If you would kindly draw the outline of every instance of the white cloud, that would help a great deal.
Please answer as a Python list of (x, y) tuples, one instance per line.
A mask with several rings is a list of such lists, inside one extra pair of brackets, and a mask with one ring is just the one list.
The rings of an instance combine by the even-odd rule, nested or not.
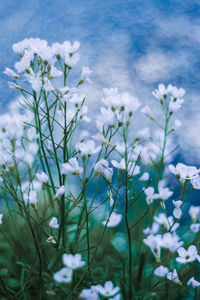
[(188, 68), (194, 62), (191, 58), (189, 63), (188, 60), (189, 54), (186, 52), (180, 52), (176, 53), (172, 52), (166, 52), (159, 50), (161, 51), (150, 51), (145, 55), (138, 59), (134, 66), (136, 73), (140, 80), (150, 82), (150, 83), (164, 81), (169, 80), (171, 81), (176, 75), (180, 74)]

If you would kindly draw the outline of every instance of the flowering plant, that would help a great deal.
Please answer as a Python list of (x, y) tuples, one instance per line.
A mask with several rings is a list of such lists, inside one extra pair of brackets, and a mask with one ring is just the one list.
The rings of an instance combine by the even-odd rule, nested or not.
[[(0, 294), (9, 299), (50, 299), (55, 296), (59, 299), (139, 299), (156, 298), (175, 299), (189, 295), (197, 299), (200, 280), (198, 273), (200, 260), (198, 239), (200, 207), (191, 206), (189, 212), (191, 219), (185, 225), (182, 218), (188, 205), (187, 199), (194, 189), (200, 189), (200, 170), (196, 167), (178, 163), (175, 167), (172, 163), (177, 146), (174, 143), (173, 134), (181, 126), (181, 122), (173, 117), (183, 103), (184, 89), (169, 85), (160, 84), (153, 94), (161, 109), (162, 118), (156, 119), (149, 106), (141, 107), (141, 101), (125, 92), (120, 94), (117, 88), (107, 88), (103, 90), (102, 105), (96, 114), (90, 112), (86, 103), (86, 97), (83, 93), (83, 83), (91, 83), (92, 70), (85, 66), (76, 78), (73, 71), (79, 60), (79, 42), (48, 45), (46, 41), (38, 39), (26, 39), (14, 45), (13, 49), (19, 56), (19, 60), (15, 65), (15, 72), (7, 67), (4, 73), (12, 78), (8, 85), (21, 92), (16, 101), (12, 102), (7, 113), (0, 115), (0, 188), (1, 198), (0, 231), (0, 249), (1, 253), (0, 268)], [(148, 126), (136, 133), (133, 129), (135, 112), (145, 115), (156, 128), (152, 132)], [(173, 176), (176, 176), (180, 191), (178, 200), (174, 196)]]

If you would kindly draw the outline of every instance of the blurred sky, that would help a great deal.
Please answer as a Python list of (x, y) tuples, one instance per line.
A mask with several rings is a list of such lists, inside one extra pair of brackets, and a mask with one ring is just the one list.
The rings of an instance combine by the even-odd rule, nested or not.
[(98, 104), (98, 100), (102, 97), (102, 88), (119, 86), (121, 92), (127, 91), (139, 98), (142, 103), (153, 105), (154, 101), (151, 92), (156, 88), (158, 83), (162, 82), (166, 84), (170, 83), (184, 88), (186, 92), (184, 106), (177, 115), (183, 123), (183, 128), (178, 135), (177, 139), (181, 144), (182, 153), (187, 163), (197, 163), (199, 167), (200, 147), (200, 95), (199, 91), (200, 83), (200, 0), (194, 0), (148, 0), (144, 1), (138, 0), (102, 0), (98, 1), (90, 0), (41, 0), (0, 0), (0, 49), (1, 53), (0, 68), (0, 87), (1, 91), (0, 106), (1, 113), (5, 111), (7, 103), (17, 94), (7, 87), (7, 77), (1, 74), (6, 66), (12, 68), (17, 59), (16, 54), (12, 52), (11, 45), (26, 38), (37, 37), (47, 40), (49, 44), (68, 40), (73, 41), (77, 40), (81, 42), (80, 52), (82, 65), (88, 65), (93, 71), (93, 84), (87, 88), (89, 101)]

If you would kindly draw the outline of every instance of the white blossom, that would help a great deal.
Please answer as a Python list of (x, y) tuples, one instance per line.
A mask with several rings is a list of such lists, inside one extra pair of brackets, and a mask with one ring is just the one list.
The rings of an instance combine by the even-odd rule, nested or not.
[(104, 175), (107, 180), (111, 181), (112, 179), (113, 172), (113, 168), (109, 168), (109, 165), (107, 160), (103, 159), (101, 159), (94, 167), (95, 172), (98, 176), (98, 174), (103, 175)]
[(58, 221), (56, 217), (53, 217), (49, 223), (49, 225), (52, 229), (53, 228), (57, 229), (59, 226)]
[(46, 174), (43, 172), (39, 173), (36, 173), (37, 179), (38, 177), (39, 182), (43, 183), (47, 183), (48, 179), (49, 179), (47, 174)]
[[(114, 212), (112, 212), (109, 218), (109, 221), (108, 220), (101, 222), (103, 223), (101, 224), (106, 225), (106, 222), (107, 224), (107, 226), (108, 227), (116, 227), (120, 223), (122, 219), (122, 215), (120, 214), (118, 214)], [(107, 221), (109, 222), (107, 223), (108, 222)]]
[(76, 158), (72, 158), (66, 163), (62, 164), (61, 171), (62, 176), (64, 174), (68, 174), (79, 175), (83, 172), (83, 168), (79, 166), (78, 161)]
[(162, 266), (157, 267), (154, 271), (154, 274), (159, 277), (165, 277), (169, 271), (167, 267), (160, 265)]
[(70, 283), (72, 280), (72, 269), (66, 268), (67, 267), (63, 268), (57, 272), (56, 273), (55, 272), (53, 276), (55, 281), (59, 282), (60, 283)]
[(79, 254), (74, 254), (76, 255), (68, 254), (63, 254), (62, 258), (63, 262), (63, 263), (66, 267), (71, 269), (74, 270), (82, 267), (85, 266), (86, 263), (83, 260), (82, 262), (81, 255)]
[(111, 297), (115, 295), (119, 292), (120, 288), (118, 287), (114, 287), (113, 283), (110, 281), (106, 281), (108, 282), (105, 282), (104, 286), (98, 285), (96, 286), (97, 290), (102, 296), (107, 297)]

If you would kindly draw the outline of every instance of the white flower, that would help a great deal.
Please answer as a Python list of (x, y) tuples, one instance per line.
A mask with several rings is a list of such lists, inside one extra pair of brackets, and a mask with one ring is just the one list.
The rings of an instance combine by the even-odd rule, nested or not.
[(183, 245), (183, 242), (178, 240), (180, 239), (174, 232), (173, 234), (169, 232), (168, 232), (163, 235), (161, 241), (160, 239), (161, 244), (160, 242), (161, 247), (169, 249), (171, 252), (175, 252), (177, 249)]
[(121, 221), (122, 219), (122, 215), (120, 214), (118, 214), (114, 212), (112, 212), (109, 218), (108, 224), (107, 221), (107, 220), (102, 222), (103, 226), (104, 224), (105, 226), (107, 222), (107, 228), (108, 227), (114, 227), (118, 225)]
[(2, 222), (3, 214), (0, 214), (0, 224), (2, 224)]
[(173, 281), (175, 283), (180, 283), (180, 282), (176, 269), (173, 269), (173, 271), (168, 273), (167, 275), (167, 279)]
[(115, 121), (114, 120), (114, 115), (113, 111), (109, 108), (101, 107), (100, 109), (101, 115), (98, 115), (97, 117), (97, 121), (95, 122), (99, 122), (98, 121), (104, 125), (105, 126), (109, 126), (113, 125)]
[(102, 159), (95, 165), (94, 169), (96, 174), (104, 175), (106, 179), (110, 181), (111, 183), (113, 172), (113, 168), (109, 168), (108, 161), (104, 159)]
[(175, 231), (179, 226), (179, 223), (175, 223), (173, 226), (174, 220), (172, 216), (171, 216), (167, 218), (165, 214), (164, 213), (160, 213), (159, 215), (154, 217), (154, 219), (158, 224), (163, 225), (168, 231), (170, 227), (171, 229), (171, 231)]
[(186, 250), (182, 247), (181, 247), (177, 250), (179, 257), (176, 258), (176, 261), (180, 263), (186, 263), (191, 262), (197, 259), (198, 255), (198, 253), (195, 245), (191, 245), (188, 249), (189, 250)]
[(141, 111), (145, 116), (150, 117), (152, 114), (152, 112), (149, 106), (144, 106), (141, 110)]
[(106, 97), (107, 98), (102, 98), (103, 103), (108, 106), (112, 106), (119, 105), (120, 103), (120, 95), (118, 93), (118, 88), (113, 88), (107, 89), (109, 88), (104, 88), (103, 91)]
[(36, 173), (37, 179), (38, 177), (39, 182), (43, 183), (47, 183), (48, 179), (49, 179), (47, 174), (46, 174), (43, 172), (39, 173)]
[(150, 235), (145, 239), (143, 239), (143, 241), (150, 249), (157, 260), (161, 259), (160, 258), (160, 247), (161, 241), (160, 243), (161, 236), (159, 235), (153, 236), (155, 235)]
[(66, 268), (62, 268), (60, 271), (56, 272), (53, 276), (55, 281), (59, 282), (60, 283), (70, 283), (72, 280), (72, 269)]
[(163, 98), (163, 96), (169, 94), (171, 91), (171, 87), (173, 86), (169, 85), (166, 88), (164, 84), (159, 84), (158, 87), (158, 89), (154, 89), (156, 90), (152, 92), (153, 96), (157, 99), (159, 100)]
[(191, 206), (189, 210), (189, 213), (193, 221), (197, 221), (196, 220), (199, 215), (200, 211), (200, 206)]
[(190, 226), (190, 230), (194, 233), (195, 233), (199, 232), (200, 226), (200, 224), (198, 223), (194, 223), (196, 224), (191, 224)]
[(46, 241), (48, 243), (56, 244), (56, 241), (55, 241), (53, 236), (49, 236)]
[(37, 195), (36, 191), (32, 190), (30, 190), (29, 195), (26, 193), (24, 195), (24, 199), (26, 205), (28, 203), (32, 204), (36, 204), (37, 202)]
[(168, 268), (161, 265), (162, 266), (157, 267), (154, 271), (154, 274), (159, 277), (165, 277), (169, 271)]
[(164, 187), (163, 188), (163, 184), (161, 180), (158, 186), (159, 196), (159, 198), (165, 201), (166, 200), (172, 196), (173, 194), (173, 192), (168, 189), (170, 188)]
[(172, 173), (177, 176), (181, 178), (181, 180), (190, 180), (197, 176), (197, 175), (199, 172), (199, 171), (196, 167), (192, 166), (187, 166), (182, 163), (178, 163), (175, 168), (173, 165), (169, 165), (169, 168)]
[(149, 180), (149, 174), (150, 173), (147, 172), (143, 173), (143, 174), (139, 179), (139, 181), (145, 181)]
[(17, 78), (21, 77), (15, 72), (9, 68), (5, 68), (5, 71), (3, 73), (8, 76), (16, 78)]
[(40, 92), (42, 85), (42, 81), (40, 77), (38, 76), (33, 77), (29, 78), (29, 81), (31, 85), (33, 90), (38, 93)]
[(145, 189), (144, 192), (146, 196), (146, 201), (148, 205), (152, 203), (154, 199), (158, 199), (159, 198), (159, 194), (154, 194), (154, 189), (153, 187), (149, 187)]
[(65, 265), (69, 268), (73, 270), (83, 267), (85, 264), (85, 262), (81, 260), (81, 255), (79, 254), (71, 255), (73, 254), (63, 254), (62, 260), (63, 260), (64, 265)]
[(83, 65), (82, 69), (81, 80), (85, 81), (86, 79), (90, 84), (91, 82), (91, 81), (89, 77), (92, 72), (89, 68), (90, 67), (84, 67)]
[(143, 233), (147, 235), (155, 235), (159, 230), (159, 224), (157, 223), (153, 223), (152, 226), (152, 228), (150, 228), (148, 227), (143, 230)]
[(71, 158), (68, 163), (66, 163), (62, 164), (61, 172), (62, 176), (64, 174), (70, 174), (70, 173), (74, 175), (79, 175), (83, 172), (83, 168), (79, 166), (78, 162), (76, 158)]
[(96, 286), (91, 286), (91, 288), (89, 289), (83, 289), (80, 295), (81, 297), (82, 298), (86, 300), (96, 300), (100, 299), (98, 297), (98, 292)]
[(169, 111), (171, 112), (175, 112), (179, 110), (184, 102), (184, 100), (182, 99), (175, 99), (177, 100), (172, 99), (169, 104)]
[(180, 218), (182, 214), (181, 208), (180, 208), (182, 204), (182, 201), (180, 200), (176, 201), (172, 200), (173, 204), (174, 204), (175, 208), (173, 211), (173, 214), (176, 219), (180, 219)]
[(194, 288), (199, 287), (200, 286), (200, 282), (198, 282), (198, 281), (193, 278), (195, 277), (191, 277), (188, 281), (187, 283), (188, 287), (190, 285)]
[(49, 226), (52, 228), (56, 228), (56, 230), (59, 226), (58, 221), (56, 217), (53, 217), (49, 223)]
[(102, 296), (107, 297), (111, 297), (118, 293), (120, 289), (119, 287), (114, 287), (112, 282), (111, 281), (107, 281), (107, 283), (106, 281), (103, 288), (101, 285), (98, 285), (96, 286), (97, 290)]
[(64, 185), (60, 186), (60, 187), (57, 191), (55, 196), (58, 197), (56, 198), (63, 196), (61, 195), (65, 194), (65, 186)]
[(176, 98), (180, 98), (184, 96), (185, 92), (186, 91), (182, 88), (178, 88), (180, 89), (176, 88), (178, 87), (172, 86), (170, 87), (170, 91), (173, 97)]
[(124, 157), (119, 163), (115, 160), (111, 160), (111, 162), (114, 167), (120, 169), (118, 170), (122, 170), (126, 168), (125, 161)]
[(199, 173), (198, 175), (191, 179), (191, 183), (194, 189), (200, 189), (200, 178)]
[(18, 85), (12, 82), (8, 82), (9, 87), (13, 89), (17, 89), (22, 90), (22, 88)]
[(96, 147), (95, 142), (92, 140), (88, 140), (88, 141), (80, 143), (77, 143), (76, 145), (76, 149), (82, 153), (83, 154), (87, 155), (91, 155), (96, 153), (100, 151), (101, 147), (100, 146)]

